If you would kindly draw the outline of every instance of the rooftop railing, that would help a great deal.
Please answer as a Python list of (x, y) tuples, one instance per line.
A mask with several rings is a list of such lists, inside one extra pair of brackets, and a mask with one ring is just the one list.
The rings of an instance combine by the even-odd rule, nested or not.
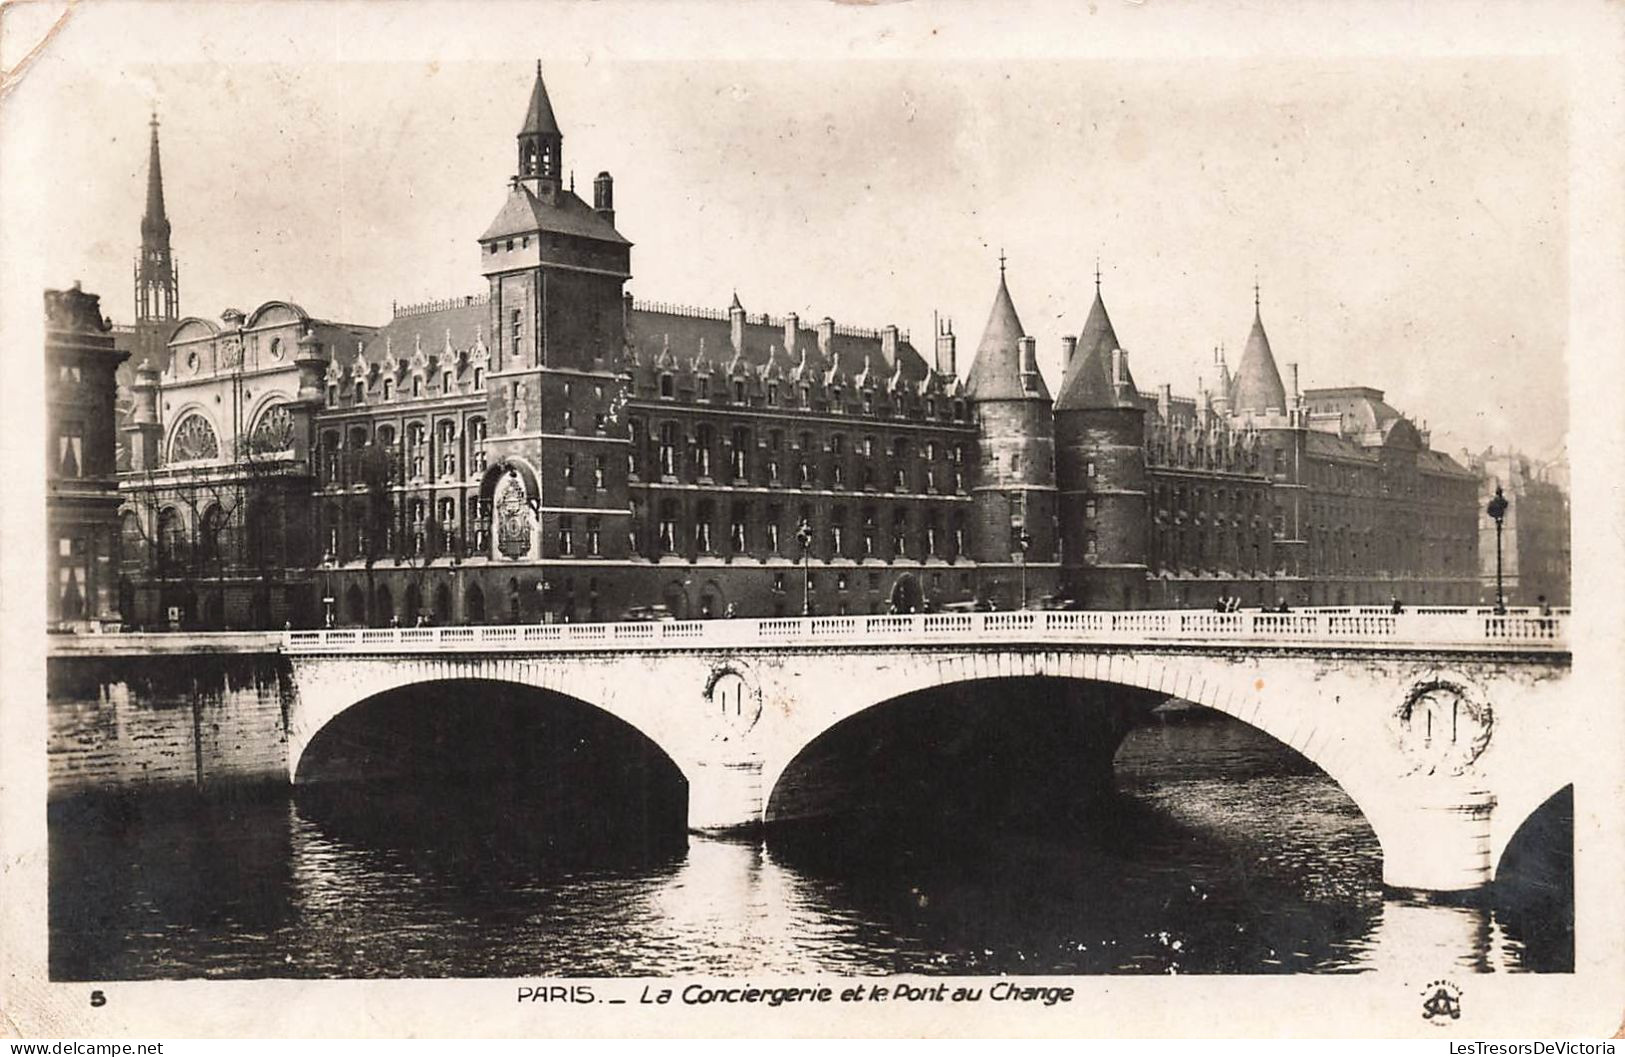
[(634, 649), (731, 649), (848, 646), (1031, 644), (1122, 646), (1181, 645), (1192, 647), (1389, 650), (1567, 653), (1567, 610), (1514, 609), (1502, 612), (1480, 607), (1430, 607), (1396, 613), (1382, 607), (1346, 607), (1285, 612), (1131, 611), (1026, 611), (610, 623), (313, 630), (283, 632), (283, 651), (296, 654), (521, 651), (595, 652)]

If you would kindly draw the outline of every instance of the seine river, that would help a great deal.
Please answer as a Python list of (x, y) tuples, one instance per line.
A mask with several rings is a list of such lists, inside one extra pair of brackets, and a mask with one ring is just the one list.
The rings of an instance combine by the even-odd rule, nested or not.
[[(1096, 825), (1061, 835), (1037, 826), (928, 842), (823, 836), (741, 843), (688, 836), (657, 847), (648, 841), (561, 843), (545, 835), (554, 819), (514, 809), (506, 794), (388, 785), (362, 804), (276, 792), (213, 798), (155, 796), (55, 804), (51, 818), (50, 957), (53, 979), (679, 975), (939, 973), (1319, 973), (1379, 970), (1562, 971), (1572, 968), (1571, 908), (1561, 897), (1472, 907), (1428, 905), (1384, 897), (1376, 839), (1351, 802), (1323, 775), (1265, 737), (1224, 718), (1206, 716), (1137, 729), (1116, 756), (1117, 793)], [(586, 801), (561, 809), (590, 813)]]

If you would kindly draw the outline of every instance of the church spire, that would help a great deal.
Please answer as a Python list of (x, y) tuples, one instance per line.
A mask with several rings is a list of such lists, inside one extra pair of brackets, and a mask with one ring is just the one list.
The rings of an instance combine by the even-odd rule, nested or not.
[(160, 243), (167, 249), (171, 228), (166, 213), (164, 200), (159, 141), (159, 124), (155, 111), (150, 120), (150, 143), (146, 211), (141, 224), (144, 250), (150, 250)]
[(531, 183), (538, 194), (550, 197), (559, 191), (562, 171), (562, 133), (558, 126), (543, 78), (541, 64), (538, 59), (535, 79), (526, 114), (518, 136), (518, 175), (521, 180)]
[(179, 317), (178, 275), (170, 248), (171, 224), (167, 217), (163, 189), (157, 117), (155, 111), (150, 120), (150, 140), (146, 206), (141, 223), (141, 249), (135, 265), (135, 320), (137, 332), (136, 363), (148, 362), (161, 370), (167, 367), (167, 339)]

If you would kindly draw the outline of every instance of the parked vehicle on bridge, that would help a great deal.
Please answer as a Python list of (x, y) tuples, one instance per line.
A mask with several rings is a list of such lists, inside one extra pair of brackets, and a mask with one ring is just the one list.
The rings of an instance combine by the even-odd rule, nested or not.
[(676, 618), (667, 606), (657, 604), (630, 607), (622, 613), (620, 619), (626, 622), (675, 622)]

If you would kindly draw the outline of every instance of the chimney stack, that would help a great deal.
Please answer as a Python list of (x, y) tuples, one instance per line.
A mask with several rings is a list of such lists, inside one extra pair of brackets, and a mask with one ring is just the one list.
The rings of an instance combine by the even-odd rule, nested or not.
[(728, 311), (730, 326), (730, 339), (732, 348), (735, 355), (742, 354), (743, 350), (745, 331), (746, 314), (735, 292)]
[(615, 214), (612, 176), (606, 170), (598, 174), (594, 181), (594, 211), (608, 223), (613, 225), (615, 221)]
[(786, 315), (784, 319), (783, 336), (783, 342), (787, 358), (794, 360), (798, 342), (799, 318), (796, 313), (792, 312)]
[(883, 327), (881, 353), (888, 367), (896, 363), (898, 350), (899, 328), (894, 324), (889, 324)]
[(826, 316), (820, 322), (817, 329), (817, 340), (820, 353), (826, 364), (833, 360), (833, 340), (835, 332), (835, 324), (832, 318)]
[(1072, 360), (1075, 354), (1078, 340), (1076, 336), (1068, 335), (1062, 337), (1063, 368), (1069, 367)]
[(957, 368), (956, 359), (956, 340), (952, 328), (951, 320), (943, 322), (939, 327), (936, 338), (935, 365), (938, 374), (948, 377), (956, 375)]

